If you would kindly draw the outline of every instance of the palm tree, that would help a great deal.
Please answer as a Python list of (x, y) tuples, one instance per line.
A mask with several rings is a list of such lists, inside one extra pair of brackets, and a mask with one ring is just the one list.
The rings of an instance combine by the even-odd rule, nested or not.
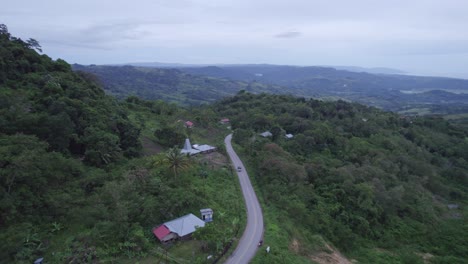
[(164, 155), (157, 155), (152, 162), (152, 166), (166, 165), (173, 171), (174, 177), (175, 178), (177, 178), (179, 171), (190, 166), (190, 160), (189, 160), (187, 155), (181, 153), (179, 149), (176, 148), (172, 148), (168, 150), (168, 152)]
[(179, 169), (183, 169), (186, 168), (190, 166), (190, 162), (188, 158), (188, 155), (184, 154), (181, 153), (179, 149), (175, 148), (171, 148), (166, 155), (166, 156), (169, 166), (173, 171), (175, 178), (177, 178)]

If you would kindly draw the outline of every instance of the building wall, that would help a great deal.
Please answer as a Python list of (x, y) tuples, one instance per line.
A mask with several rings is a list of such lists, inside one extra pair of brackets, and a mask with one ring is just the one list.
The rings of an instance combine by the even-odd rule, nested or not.
[(163, 238), (162, 242), (166, 242), (173, 239), (175, 239), (179, 236), (175, 233), (171, 233), (169, 234), (165, 237)]

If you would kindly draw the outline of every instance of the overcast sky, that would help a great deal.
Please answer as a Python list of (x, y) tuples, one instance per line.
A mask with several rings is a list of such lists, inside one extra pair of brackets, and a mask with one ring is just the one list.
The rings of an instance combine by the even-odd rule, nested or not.
[(365, 0), (135, 0), (81, 0), (77, 1), (55, 0), (13, 0), (0, 3), (0, 23), (6, 24), (13, 35), (22, 38), (35, 38), (41, 43), (44, 52), (53, 58), (62, 58), (71, 63), (90, 64), (104, 64), (134, 62), (223, 63), (263, 63), (297, 65), (350, 65), (368, 67), (390, 67), (417, 74), (447, 76), (468, 78), (468, 0), (395, 0), (387, 1)]

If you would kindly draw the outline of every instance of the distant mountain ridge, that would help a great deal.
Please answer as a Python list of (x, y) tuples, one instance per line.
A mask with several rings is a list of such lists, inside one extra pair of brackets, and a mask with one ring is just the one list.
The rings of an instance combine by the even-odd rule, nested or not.
[(407, 73), (401, 70), (384, 67), (375, 67), (369, 68), (365, 67), (353, 66), (329, 66), (338, 70), (343, 70), (355, 72), (365, 72), (375, 74), (405, 74)]
[(375, 74), (406, 74), (406, 72), (398, 69), (389, 68), (385, 67), (373, 67), (347, 66), (343, 66), (313, 65), (307, 66), (287, 65), (265, 64), (224, 64), (220, 63), (208, 64), (178, 63), (156, 62), (132, 62), (130, 63), (107, 64), (104, 66), (126, 66), (145, 67), (168, 68), (181, 68), (192, 67), (196, 68), (211, 67), (266, 67), (264, 66), (280, 67), (284, 66), (291, 67), (316, 67), (333, 68), (337, 70), (342, 70), (354, 72), (365, 72)]
[(91, 73), (97, 76), (101, 81), (106, 92), (119, 98), (124, 98), (132, 95), (151, 100), (162, 100), (170, 102), (175, 102), (184, 105), (198, 105), (213, 102), (224, 97), (233, 95), (241, 90), (245, 90), (254, 93), (266, 92), (271, 93), (283, 93), (283, 89), (276, 85), (264, 84), (257, 82), (251, 83), (220, 78), (194, 75), (184, 72), (178, 69), (168, 68), (137, 67), (131, 66), (86, 66), (75, 64), (72, 66), (75, 71), (82, 71)]
[[(148, 99), (161, 99), (166, 101), (177, 102), (186, 105), (194, 105), (212, 102), (223, 97), (236, 94), (239, 90), (246, 90), (253, 93), (260, 93), (289, 94), (301, 97), (336, 100), (340, 99), (352, 101), (393, 111), (400, 111), (415, 108), (437, 108), (436, 113), (455, 113), (450, 109), (456, 109), (456, 113), (468, 112), (468, 100), (464, 94), (468, 94), (468, 80), (439, 77), (426, 77), (391, 74), (376, 74), (339, 70), (330, 67), (312, 66), (307, 67), (293, 66), (283, 66), (263, 64), (252, 64), (250, 65), (225, 65), (197, 67), (162, 67), (108, 66), (90, 66), (74, 65), (74, 69), (86, 71), (96, 74), (103, 82), (107, 92), (118, 97), (125, 97), (131, 95), (136, 95)], [(443, 94), (430, 91), (445, 91)]]
[[(345, 99), (390, 110), (396, 111), (416, 105), (442, 105), (446, 108), (453, 107), (462, 108), (468, 110), (468, 101), (462, 96), (451, 92), (468, 93), (468, 80), (440, 77), (425, 77), (405, 75), (374, 74), (363, 72), (353, 72), (326, 67), (312, 66), (308, 67), (263, 65), (247, 65), (243, 66), (213, 66), (198, 68), (181, 68), (181, 70), (188, 73), (229, 79), (278, 85), (287, 88), (288, 92), (297, 96), (338, 99)], [(442, 98), (437, 97), (437, 93), (427, 94), (405, 94), (401, 92), (406, 90), (426, 92), (433, 90), (442, 90), (449, 92)], [(452, 98), (447, 101), (447, 97)]]

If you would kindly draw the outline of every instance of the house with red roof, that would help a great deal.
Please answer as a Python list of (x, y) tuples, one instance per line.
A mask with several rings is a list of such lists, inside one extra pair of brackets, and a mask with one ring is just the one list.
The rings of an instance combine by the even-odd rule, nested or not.
[(185, 124), (186, 127), (188, 128), (192, 128), (194, 124), (194, 123), (190, 121), (186, 121)]
[(189, 214), (173, 220), (172, 220), (152, 229), (153, 233), (162, 243), (166, 243), (172, 240), (179, 239), (183, 239), (190, 238), (191, 234), (197, 229), (205, 226), (205, 222), (199, 218), (192, 214)]

